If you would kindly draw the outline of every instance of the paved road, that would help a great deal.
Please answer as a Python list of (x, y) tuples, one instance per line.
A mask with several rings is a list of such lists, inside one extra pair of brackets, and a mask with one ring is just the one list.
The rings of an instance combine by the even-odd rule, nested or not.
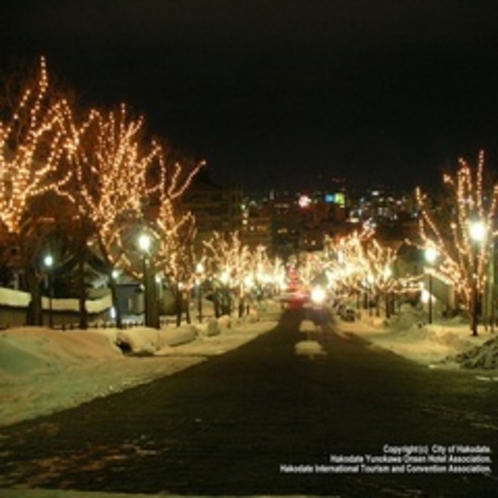
[[(492, 496), (498, 487), (498, 462), (490, 474), (452, 474), (439, 471), (427, 463), (426, 447), (437, 446), (449, 452), (454, 444), (480, 451), (479, 458), (490, 459), (482, 453), (488, 447), (498, 455), (498, 383), (477, 381), (469, 372), (431, 370), (375, 348), (353, 335), (341, 333), (330, 325), (312, 336), (322, 345), (324, 355), (296, 355), (296, 344), (307, 337), (298, 329), (302, 316), (297, 312), (284, 315), (278, 328), (241, 348), (164, 379), (48, 417), (2, 429), (0, 435), (0, 487), (26, 486), (42, 488), (201, 495), (313, 495), (365, 497), (386, 496)], [(421, 457), (423, 462), (393, 465), (375, 464), (368, 464), (365, 454), (391, 456), (399, 447), (413, 445), (411, 457)], [(355, 465), (342, 469), (336, 461), (351, 456), (364, 462), (360, 472), (354, 472)], [(437, 473), (412, 473), (415, 466), (435, 469)]]

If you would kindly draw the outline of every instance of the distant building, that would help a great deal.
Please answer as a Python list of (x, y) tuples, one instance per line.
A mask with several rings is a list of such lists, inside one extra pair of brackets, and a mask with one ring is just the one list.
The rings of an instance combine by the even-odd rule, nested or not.
[(262, 245), (267, 248), (269, 254), (273, 254), (272, 219), (270, 208), (266, 202), (258, 202), (247, 200), (243, 202), (242, 211), (242, 226), (240, 232), (241, 241), (252, 249)]
[(206, 173), (200, 172), (193, 180), (184, 195), (182, 201), (185, 209), (192, 212), (196, 220), (196, 227), (197, 231), (195, 244), (198, 251), (202, 250), (202, 242), (210, 239), (215, 231), (221, 233), (228, 233), (241, 230), (242, 226), (242, 191), (240, 187), (224, 187), (213, 182)]

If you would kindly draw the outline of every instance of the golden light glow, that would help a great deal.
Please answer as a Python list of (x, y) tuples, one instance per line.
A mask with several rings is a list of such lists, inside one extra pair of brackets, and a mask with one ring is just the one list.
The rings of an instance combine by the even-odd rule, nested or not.
[[(473, 167), (460, 158), (458, 169), (455, 175), (444, 174), (443, 180), (448, 189), (448, 197), (451, 203), (444, 216), (436, 216), (427, 196), (417, 189), (416, 198), (420, 210), (419, 231), (423, 246), (432, 247), (438, 252), (440, 263), (437, 270), (447, 279), (452, 282), (464, 305), (470, 306), (472, 283), (475, 273), (479, 293), (483, 289), (486, 279), (486, 270), (490, 255), (490, 247), (487, 242), (493, 240), (497, 233), (493, 231), (493, 219), (496, 212), (497, 186), (485, 191), (483, 185), (484, 161), (484, 153), (480, 151), (477, 166)], [(473, 240), (473, 233), (479, 240)], [(477, 228), (478, 232), (472, 232)]]
[(50, 98), (48, 90), (49, 85), (45, 59), (41, 57), (38, 80), (27, 87), (12, 111), (10, 118), (0, 124), (0, 219), (9, 232), (15, 234), (20, 232), (30, 200), (49, 191), (58, 192), (69, 181), (70, 173), (62, 169), (62, 162), (67, 154), (65, 134), (61, 116), (66, 106), (65, 100)]

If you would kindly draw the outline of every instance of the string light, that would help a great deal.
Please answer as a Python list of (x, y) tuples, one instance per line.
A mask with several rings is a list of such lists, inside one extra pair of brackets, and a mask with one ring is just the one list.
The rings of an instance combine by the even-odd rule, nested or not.
[(362, 289), (363, 284), (368, 282), (370, 288), (379, 293), (392, 292), (396, 282), (393, 278), (392, 267), (396, 259), (396, 252), (390, 247), (382, 245), (375, 239), (375, 232), (371, 228), (360, 232), (355, 232), (337, 239), (329, 239), (328, 255), (330, 255), (326, 263), (327, 273), (336, 285), (358, 291)]
[[(416, 199), (420, 210), (419, 231), (423, 247), (434, 246), (440, 257), (440, 264), (438, 270), (444, 278), (452, 283), (465, 307), (470, 305), (472, 284), (475, 275), (478, 292), (483, 290), (486, 279), (486, 269), (490, 257), (489, 242), (498, 234), (493, 229), (493, 218), (496, 212), (497, 186), (490, 192), (484, 192), (483, 179), (485, 159), (484, 152), (480, 151), (477, 166), (473, 167), (461, 158), (458, 162), (458, 169), (455, 175), (444, 175), (443, 180), (449, 191), (450, 209), (445, 212), (445, 217), (438, 216), (420, 189), (416, 189)], [(488, 239), (476, 244), (472, 241), (470, 227), (473, 222), (479, 222)]]
[(18, 103), (12, 111), (10, 119), (0, 122), (0, 219), (10, 234), (20, 234), (27, 214), (30, 201), (35, 197), (42, 196), (50, 191), (60, 192), (63, 186), (68, 183), (70, 176), (62, 167), (66, 154), (64, 129), (61, 120), (61, 115), (66, 104), (64, 100), (50, 98), (48, 90), (49, 85), (45, 59), (41, 57), (38, 79), (29, 85), (20, 98)]
[(268, 286), (275, 288), (282, 285), (285, 272), (283, 263), (280, 258), (271, 259), (268, 255), (266, 247), (262, 245), (252, 248), (242, 242), (238, 231), (233, 231), (225, 235), (215, 231), (209, 240), (203, 242), (204, 248), (204, 259), (207, 272), (218, 280), (223, 274), (226, 278), (224, 283), (239, 292), (239, 297), (242, 298), (250, 282), (255, 286), (263, 287)]

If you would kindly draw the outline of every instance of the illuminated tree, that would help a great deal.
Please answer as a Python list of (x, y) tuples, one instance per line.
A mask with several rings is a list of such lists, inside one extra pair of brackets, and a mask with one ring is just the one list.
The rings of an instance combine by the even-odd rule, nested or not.
[(214, 231), (212, 238), (204, 242), (206, 267), (211, 278), (215, 289), (215, 312), (217, 317), (225, 314), (230, 315), (232, 308), (232, 293), (235, 293), (238, 298), (242, 300), (244, 280), (250, 272), (251, 266), (251, 257), (249, 247), (241, 242), (238, 231), (234, 231), (224, 235)]
[[(78, 259), (78, 272), (81, 327), (86, 328), (86, 292), (84, 278), (85, 264), (94, 252), (107, 264), (114, 303), (117, 304), (115, 282), (111, 276), (113, 269), (120, 266), (139, 276), (141, 266), (134, 265), (133, 251), (138, 233), (145, 225), (158, 234), (157, 257), (169, 275), (180, 281), (180, 271), (190, 271), (186, 263), (192, 222), (192, 216), (177, 217), (180, 198), (202, 164), (186, 167), (172, 161), (159, 141), (146, 139), (143, 118), (132, 118), (124, 104), (117, 110), (107, 112), (94, 109), (79, 113), (67, 99), (57, 98), (49, 90), (45, 60), (41, 59), (39, 78), (27, 86), (13, 109), (7, 109), (6, 102), (11, 106), (12, 98), (0, 98), (0, 118), (0, 222), (5, 236), (14, 237), (21, 250), (27, 276), (34, 274), (32, 289), (37, 288), (41, 277), (39, 261), (45, 231), (57, 225), (64, 229)], [(159, 214), (151, 216), (151, 205), (158, 206)], [(42, 209), (42, 200), (47, 200), (49, 209)], [(178, 240), (173, 244), (173, 231)], [(32, 267), (26, 267), (28, 259)]]
[(327, 272), (330, 280), (344, 289), (357, 294), (359, 302), (360, 294), (364, 293), (365, 306), (369, 306), (372, 299), (376, 304), (377, 313), (379, 313), (380, 297), (384, 296), (386, 300), (386, 314), (390, 314), (390, 305), (389, 296), (396, 284), (393, 273), (393, 265), (396, 259), (396, 253), (393, 248), (383, 245), (376, 239), (374, 230), (370, 229), (360, 232), (354, 232), (337, 240), (331, 240), (328, 250), (330, 256), (327, 266)]
[(364, 249), (365, 241), (370, 240), (373, 235), (373, 231), (370, 230), (361, 232), (355, 231), (348, 235), (329, 240), (328, 254), (329, 256), (326, 264), (327, 274), (331, 282), (338, 288), (353, 291), (359, 291), (363, 281), (368, 273), (367, 268)]
[(20, 233), (25, 222), (30, 200), (43, 194), (50, 190), (60, 193), (60, 188), (70, 179), (68, 174), (61, 174), (60, 164), (67, 151), (64, 131), (60, 122), (60, 111), (64, 104), (60, 101), (52, 102), (48, 95), (48, 77), (44, 59), (41, 59), (39, 80), (33, 85), (27, 88), (7, 122), (0, 122), (0, 177), (2, 184), (0, 191), (0, 216), (2, 222), (10, 233)]
[[(496, 211), (497, 186), (484, 186), (484, 153), (480, 152), (475, 168), (460, 158), (458, 171), (453, 175), (444, 175), (444, 184), (446, 188), (446, 202), (436, 206), (431, 204), (427, 195), (417, 188), (416, 197), (420, 211), (419, 232), (423, 247), (434, 247), (438, 253), (440, 262), (437, 269), (445, 278), (452, 282), (463, 306), (470, 308), (474, 283), (479, 294), (483, 292), (485, 284), (490, 253), (490, 244), (497, 235), (492, 224)], [(471, 225), (477, 221), (484, 227), (485, 238), (478, 242), (471, 239)]]
[(249, 273), (244, 279), (247, 287), (252, 285), (258, 289), (258, 294), (263, 294), (266, 289), (273, 293), (279, 290), (283, 287), (285, 279), (285, 268), (282, 260), (278, 257), (270, 258), (266, 246), (260, 245), (250, 252)]
[(266, 246), (260, 245), (252, 249), (247, 248), (247, 266), (244, 275), (241, 275), (238, 284), (238, 299), (239, 297), (238, 312), (240, 318), (245, 314), (249, 314), (251, 301), (255, 299), (259, 302), (265, 297), (273, 294), (283, 288), (285, 280), (285, 269), (283, 262), (280, 258), (269, 258)]
[(320, 280), (325, 268), (322, 260), (317, 253), (311, 252), (302, 252), (297, 259), (297, 269), (301, 283), (306, 290), (310, 290), (312, 286)]
[[(38, 77), (34, 80), (27, 80), (18, 98), (2, 99), (5, 106), (0, 109), (0, 207), (0, 220), (3, 229), (18, 248), (18, 259), (23, 270), (31, 296), (31, 303), (28, 312), (28, 323), (41, 323), (41, 301), (39, 285), (42, 275), (40, 264), (40, 253), (44, 236), (51, 230), (53, 217), (41, 210), (41, 198), (50, 198), (50, 194), (62, 195), (62, 190), (69, 180), (70, 174), (60, 166), (69, 153), (64, 130), (60, 117), (67, 104), (63, 99), (57, 98), (50, 91), (45, 59), (41, 58)], [(36, 199), (38, 209), (31, 208)]]
[(192, 288), (195, 283), (195, 270), (196, 260), (194, 252), (195, 224), (195, 219), (191, 212), (185, 212), (182, 207), (181, 199), (196, 173), (205, 165), (204, 161), (197, 163), (189, 161), (168, 163), (164, 154), (161, 158), (158, 180), (149, 192), (152, 197), (157, 196), (158, 213), (150, 223), (156, 235), (157, 242), (154, 260), (156, 271), (163, 276), (166, 284), (175, 297), (177, 325), (181, 323), (182, 310), (186, 312), (186, 320), (190, 324), (189, 301)]
[(366, 283), (373, 294), (377, 312), (377, 316), (380, 312), (380, 299), (382, 295), (385, 299), (386, 316), (389, 316), (391, 305), (389, 297), (391, 292), (394, 288), (395, 284), (393, 277), (393, 266), (396, 259), (396, 253), (392, 248), (380, 244), (376, 239), (372, 238), (365, 243), (362, 247), (362, 258), (364, 271), (366, 278)]
[[(68, 139), (68, 148), (72, 151), (70, 167), (73, 174), (71, 183), (66, 191), (77, 211), (77, 215), (73, 221), (79, 235), (77, 247), (81, 268), (89, 254), (88, 247), (94, 242), (94, 252), (104, 259), (107, 268), (113, 301), (117, 314), (118, 326), (121, 326), (121, 316), (117, 302), (115, 281), (112, 277), (113, 270), (123, 264), (126, 251), (130, 250), (126, 245), (127, 238), (143, 217), (143, 205), (147, 196), (146, 174), (148, 169), (154, 161), (159, 160), (161, 149), (155, 142), (147, 143), (143, 137), (144, 119), (131, 119), (125, 105), (121, 105), (117, 111), (100, 112), (92, 108), (82, 120), (77, 119), (71, 109), (66, 109), (64, 116), (64, 123)], [(84, 303), (86, 297), (83, 293), (80, 297), (80, 312), (85, 315)]]
[(204, 261), (207, 272), (214, 288), (215, 316), (226, 314), (230, 315), (232, 311), (232, 301), (235, 297), (238, 301), (238, 313), (239, 317), (248, 312), (250, 302), (253, 297), (262, 298), (266, 292), (272, 292), (282, 286), (285, 276), (285, 271), (282, 261), (278, 258), (272, 259), (268, 256), (266, 248), (260, 245), (252, 249), (240, 239), (238, 230), (225, 234), (215, 232), (209, 241), (204, 241)]

